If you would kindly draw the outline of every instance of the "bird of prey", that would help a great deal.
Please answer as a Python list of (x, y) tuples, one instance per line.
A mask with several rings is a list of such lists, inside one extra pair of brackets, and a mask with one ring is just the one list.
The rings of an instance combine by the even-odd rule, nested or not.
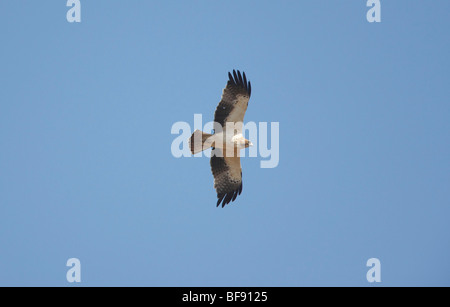
[(210, 162), (212, 173), (214, 177), (214, 187), (217, 193), (217, 207), (222, 203), (222, 208), (226, 205), (235, 200), (237, 196), (241, 194), (242, 190), (242, 171), (240, 163), (240, 150), (253, 145), (250, 141), (244, 138), (242, 131), (244, 117), (251, 94), (251, 84), (247, 79), (245, 73), (241, 74), (239, 70), (237, 71), (233, 70), (233, 74), (228, 73), (229, 79), (226, 86), (223, 90), (222, 97), (215, 111), (214, 118), (214, 134), (210, 134), (197, 130), (192, 135), (188, 141), (192, 155), (212, 147), (211, 158)]

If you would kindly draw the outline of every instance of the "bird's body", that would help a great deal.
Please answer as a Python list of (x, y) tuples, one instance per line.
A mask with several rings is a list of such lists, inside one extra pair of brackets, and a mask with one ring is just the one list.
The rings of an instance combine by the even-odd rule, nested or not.
[[(235, 150), (240, 150), (246, 148), (246, 141), (247, 141), (242, 134), (243, 133), (232, 134), (234, 133), (226, 133), (229, 131), (224, 131), (217, 133), (213, 134), (210, 138), (212, 143), (212, 147), (226, 151), (227, 148), (232, 148)], [(231, 155), (226, 155), (229, 156)]]
[(244, 72), (242, 76), (239, 71), (233, 71), (233, 75), (229, 73), (229, 79), (227, 85), (223, 91), (222, 98), (215, 111), (214, 120), (215, 134), (209, 134), (196, 130), (189, 139), (189, 143), (192, 154), (200, 152), (211, 147), (213, 148), (211, 155), (211, 168), (214, 178), (214, 188), (216, 189), (218, 198), (217, 207), (222, 203), (222, 207), (234, 200), (242, 191), (242, 171), (240, 163), (240, 150), (252, 146), (252, 143), (243, 136), (242, 129), (244, 116), (247, 108), (251, 93), (251, 84), (247, 80)]

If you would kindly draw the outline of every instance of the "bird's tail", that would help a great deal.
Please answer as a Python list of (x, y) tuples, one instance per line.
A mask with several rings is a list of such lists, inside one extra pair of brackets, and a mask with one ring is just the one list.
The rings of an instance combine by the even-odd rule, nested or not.
[(196, 154), (213, 146), (212, 138), (209, 138), (213, 135), (212, 134), (204, 133), (205, 132), (199, 130), (195, 130), (193, 134), (191, 136), (188, 141), (190, 149), (192, 154)]

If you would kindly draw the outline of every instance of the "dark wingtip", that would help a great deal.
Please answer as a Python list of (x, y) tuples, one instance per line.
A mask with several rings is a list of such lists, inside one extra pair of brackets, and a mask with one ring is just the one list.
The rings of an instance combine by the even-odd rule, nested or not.
[(236, 71), (237, 70), (233, 70), (233, 73), (235, 84), (238, 84), (238, 79)]
[(238, 76), (239, 84), (245, 87), (245, 84), (244, 84), (242, 76), (240, 71), (238, 70), (237, 72)]
[(235, 200), (238, 195), (238, 191), (234, 191), (232, 200), (230, 201), (235, 201)]
[(220, 204), (223, 209), (227, 204), (228, 204), (235, 201), (237, 197), (237, 196), (241, 194), (243, 187), (241, 182), (241, 185), (235, 190), (231, 192), (227, 193), (219, 194), (217, 195), (218, 199), (217, 202), (216, 207), (219, 207)]
[(244, 71), (243, 74), (243, 80), (244, 86), (246, 89), (248, 93), (248, 85), (246, 75)]
[(226, 195), (220, 195), (219, 193), (218, 198), (218, 200), (216, 206), (217, 208), (219, 206), (225, 196)]
[(241, 86), (246, 90), (249, 95), (250, 97), (251, 95), (251, 83), (247, 79), (245, 72), (241, 72), (243, 73), (241, 74), (240, 70), (237, 70), (233, 69), (233, 72), (228, 72), (229, 81), (236, 85)]

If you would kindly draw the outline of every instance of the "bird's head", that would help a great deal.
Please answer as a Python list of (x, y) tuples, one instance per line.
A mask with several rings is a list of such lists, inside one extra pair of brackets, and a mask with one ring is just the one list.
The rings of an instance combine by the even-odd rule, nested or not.
[(253, 143), (250, 141), (246, 139), (245, 142), (245, 148), (249, 148), (247, 147), (253, 146)]

